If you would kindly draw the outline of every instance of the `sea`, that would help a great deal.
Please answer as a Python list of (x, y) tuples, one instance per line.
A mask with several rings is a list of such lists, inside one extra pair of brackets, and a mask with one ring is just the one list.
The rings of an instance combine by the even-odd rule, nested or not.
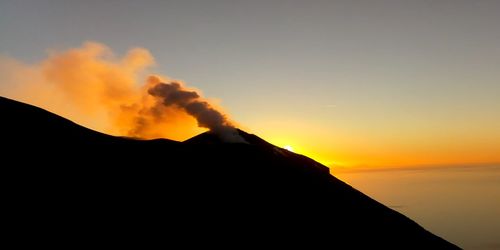
[(401, 168), (397, 169), (347, 170), (338, 171), (332, 169), (333, 175), (374, 199), (410, 218), (431, 232), (465, 249), (483, 250), (500, 249), (500, 165), (489, 165), (487, 166), (457, 166)]

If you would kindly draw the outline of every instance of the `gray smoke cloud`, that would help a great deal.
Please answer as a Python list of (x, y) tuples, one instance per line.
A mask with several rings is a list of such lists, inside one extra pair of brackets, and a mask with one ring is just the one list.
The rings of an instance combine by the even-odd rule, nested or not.
[(166, 83), (161, 82), (159, 78), (152, 76), (150, 80), (153, 84), (148, 90), (149, 94), (160, 99), (162, 104), (168, 107), (175, 106), (183, 110), (196, 119), (199, 127), (207, 128), (212, 132), (219, 136), (220, 139), (225, 142), (236, 143), (248, 143), (239, 134), (236, 128), (230, 123), (225, 115), (220, 111), (214, 108), (209, 102), (205, 100), (195, 91), (185, 89), (179, 82), (173, 81)]

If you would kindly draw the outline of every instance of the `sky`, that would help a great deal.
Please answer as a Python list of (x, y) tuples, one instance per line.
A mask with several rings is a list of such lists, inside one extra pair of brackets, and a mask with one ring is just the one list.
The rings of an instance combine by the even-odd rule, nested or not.
[[(272, 1), (206, 0), (152, 1), (113, 0), (99, 1), (0, 0), (0, 55), (28, 65), (43, 61), (51, 52), (81, 47), (88, 40), (107, 46), (119, 57), (138, 47), (148, 50), (155, 59), (154, 72), (178, 79), (202, 91), (205, 97), (214, 98), (240, 127), (279, 146), (291, 146), (296, 152), (304, 154), (329, 166), (391, 167), (396, 166), (483, 164), (500, 162), (500, 16), (500, 1), (475, 0), (393, 1), (384, 0)], [(8, 96), (6, 80), (0, 76), (0, 94)]]

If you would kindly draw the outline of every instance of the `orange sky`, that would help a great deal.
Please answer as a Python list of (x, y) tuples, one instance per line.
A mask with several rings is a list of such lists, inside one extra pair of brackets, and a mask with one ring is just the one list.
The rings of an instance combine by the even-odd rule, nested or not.
[(497, 128), (486, 125), (477, 128), (474, 134), (466, 134), (459, 128), (431, 128), (425, 129), (413, 128), (413, 131), (406, 131), (402, 130), (397, 133), (391, 129), (391, 124), (387, 124), (387, 129), (382, 128), (369, 131), (364, 131), (345, 123), (345, 127), (338, 124), (331, 126), (313, 122), (290, 119), (279, 119), (279, 121), (271, 122), (258, 122), (252, 126), (252, 131), (258, 131), (259, 135), (273, 143), (280, 146), (291, 145), (295, 152), (307, 155), (328, 166), (393, 167), (424, 165), (454, 165), (492, 163), (500, 163), (500, 134)]
[[(233, 117), (243, 129), (256, 134), (278, 146), (290, 145), (298, 153), (306, 155), (328, 166), (360, 167), (390, 167), (424, 165), (473, 164), (500, 162), (500, 115), (494, 116), (497, 111), (494, 106), (480, 109), (481, 101), (474, 103), (460, 103), (454, 102), (434, 108), (427, 104), (416, 104), (424, 107), (406, 107), (392, 106), (384, 102), (371, 105), (363, 101), (349, 103), (344, 100), (324, 102), (297, 103), (291, 96), (276, 96), (275, 103), (259, 103), (250, 110), (237, 111), (237, 106), (228, 110), (236, 110)], [(154, 58), (147, 49), (135, 48), (122, 55), (115, 55), (110, 48), (96, 42), (84, 44), (80, 47), (61, 51), (53, 51), (42, 61), (30, 64), (5, 56), (0, 57), (0, 72), (4, 78), (0, 90), (2, 95), (33, 104), (59, 114), (85, 126), (111, 134), (148, 138), (162, 137), (177, 140), (183, 140), (207, 130), (197, 127), (194, 119), (176, 108), (156, 107), (152, 97), (146, 91), (148, 75), (154, 73), (151, 67), (154, 63)], [(499, 101), (486, 100), (494, 105)], [(213, 101), (214, 106), (219, 106), (218, 101)]]
[(187, 86), (202, 89), (203, 97), (210, 98), (211, 105), (220, 106), (244, 129), (280, 146), (291, 145), (297, 152), (305, 154), (327, 165), (388, 167), (413, 165), (500, 163), (500, 29), (500, 1), (229, 1), (157, 1), (145, 4), (141, 1), (58, 1), (51, 3), (39, 1), (0, 1), (0, 94), (9, 97), (41, 106), (91, 128), (106, 132), (151, 138), (162, 136), (181, 140), (205, 130), (196, 127), (196, 121), (178, 110), (159, 108), (170, 115), (156, 116), (158, 109), (144, 91), (148, 75), (153, 74), (183, 80)]

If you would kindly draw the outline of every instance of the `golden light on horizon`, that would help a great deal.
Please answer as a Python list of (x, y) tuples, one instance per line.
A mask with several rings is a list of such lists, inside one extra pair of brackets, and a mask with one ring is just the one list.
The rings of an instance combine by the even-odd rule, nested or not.
[[(279, 102), (270, 102), (246, 111), (240, 109), (238, 119), (246, 130), (277, 146), (295, 153), (307, 156), (328, 167), (383, 167), (409, 167), (418, 166), (496, 164), (500, 161), (500, 138), (499, 121), (494, 114), (495, 109), (476, 109), (472, 107), (460, 106), (468, 114), (435, 113), (431, 106), (421, 110), (422, 117), (401, 115), (395, 110), (387, 117), (368, 112), (369, 108), (336, 104), (334, 112), (321, 106), (307, 106), (307, 112), (294, 112), (279, 103), (293, 103), (281, 96)], [(111, 48), (96, 42), (87, 42), (79, 47), (51, 51), (46, 58), (34, 63), (28, 63), (0, 54), (0, 73), (3, 77), (0, 92), (7, 97), (46, 109), (91, 129), (117, 136), (128, 136), (147, 139), (162, 138), (183, 141), (208, 130), (198, 127), (197, 120), (176, 106), (157, 105), (158, 99), (147, 92), (154, 82), (146, 76), (155, 75), (152, 71), (155, 61), (150, 52), (142, 48), (131, 49), (123, 55), (113, 55)], [(207, 100), (211, 106), (224, 113), (217, 101)], [(165, 82), (179, 81), (159, 76)], [(199, 93), (197, 89), (188, 89)]]
[(288, 145), (284, 145), (286, 146), (283, 146), (283, 148), (291, 152), (295, 152), (292, 146)]

